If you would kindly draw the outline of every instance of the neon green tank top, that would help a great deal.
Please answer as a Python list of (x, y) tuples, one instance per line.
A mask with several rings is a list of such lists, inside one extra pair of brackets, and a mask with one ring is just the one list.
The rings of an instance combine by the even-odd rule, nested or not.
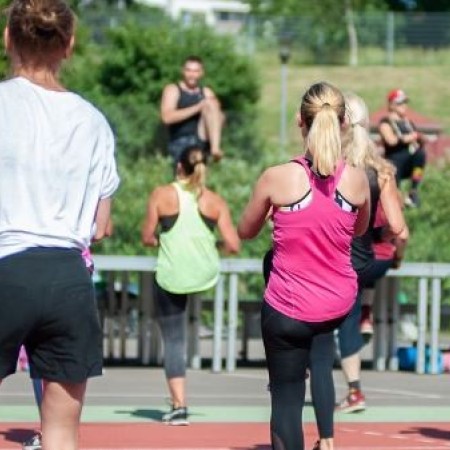
[(156, 281), (164, 289), (173, 293), (192, 293), (207, 290), (216, 284), (219, 273), (219, 256), (216, 246), (216, 240), (214, 234), (207, 226), (201, 216), (198, 207), (197, 199), (194, 193), (183, 188), (182, 184), (176, 182), (172, 184), (177, 191), (179, 202), (179, 213), (176, 221), (172, 228), (160, 235), (159, 250), (156, 271)]

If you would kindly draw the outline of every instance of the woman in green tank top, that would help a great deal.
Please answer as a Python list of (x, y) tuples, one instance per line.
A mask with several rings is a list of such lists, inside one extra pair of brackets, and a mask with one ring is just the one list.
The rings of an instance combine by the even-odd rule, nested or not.
[[(214, 232), (216, 225), (221, 236), (223, 250), (228, 253), (238, 253), (240, 244), (227, 204), (224, 199), (206, 187), (206, 162), (204, 153), (199, 148), (188, 148), (181, 156), (177, 168), (177, 180), (173, 183), (158, 187), (150, 194), (142, 237), (144, 245), (159, 247), (155, 281), (155, 308), (164, 343), (164, 366), (172, 403), (172, 410), (163, 416), (163, 421), (173, 425), (188, 425), (188, 417), (185, 394), (185, 354), (186, 340), (185, 319), (188, 294), (198, 293), (213, 287), (217, 281), (220, 262)], [(159, 240), (155, 233), (160, 226)]]

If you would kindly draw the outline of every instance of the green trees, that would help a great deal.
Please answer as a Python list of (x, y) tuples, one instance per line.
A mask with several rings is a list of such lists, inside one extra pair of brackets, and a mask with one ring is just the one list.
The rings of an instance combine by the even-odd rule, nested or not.
[(407, 261), (430, 262), (450, 262), (450, 235), (449, 231), (450, 211), (450, 203), (448, 200), (448, 192), (450, 192), (450, 166), (448, 163), (442, 167), (427, 167), (425, 179), (421, 187), (421, 204), (420, 208), (409, 210), (406, 211), (408, 224), (410, 228), (411, 237), (406, 256)]

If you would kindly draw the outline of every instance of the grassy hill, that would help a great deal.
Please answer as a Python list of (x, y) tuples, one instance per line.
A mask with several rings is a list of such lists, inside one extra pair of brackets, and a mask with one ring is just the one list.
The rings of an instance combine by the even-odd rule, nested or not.
[[(317, 81), (328, 81), (339, 87), (344, 91), (353, 91), (365, 99), (371, 111), (375, 111), (385, 104), (386, 93), (393, 88), (403, 88), (411, 98), (411, 107), (426, 116), (434, 118), (444, 126), (446, 133), (450, 133), (450, 83), (448, 83), (448, 66), (444, 65), (423, 67), (406, 66), (402, 67), (374, 66), (358, 67), (354, 68), (345, 66), (301, 66), (294, 63), (289, 65), (288, 74), (288, 110), (289, 132), (289, 153), (294, 155), (300, 144), (300, 137), (295, 121), (295, 116), (299, 106), (301, 96), (308, 86)], [(276, 53), (260, 55), (256, 58), (262, 80), (262, 95), (260, 103), (260, 131), (271, 148), (277, 148), (279, 141), (280, 117), (280, 65)]]

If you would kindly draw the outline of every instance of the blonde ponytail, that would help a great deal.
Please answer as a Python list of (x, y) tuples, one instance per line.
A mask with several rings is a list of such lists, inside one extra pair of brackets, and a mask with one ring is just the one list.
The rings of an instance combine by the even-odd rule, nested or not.
[(341, 158), (341, 145), (340, 126), (338, 118), (336, 114), (329, 104), (325, 104), (316, 115), (306, 139), (306, 145), (312, 154), (313, 158), (313, 168), (320, 174), (325, 176), (333, 174), (336, 167), (337, 163)]
[(363, 169), (372, 168), (375, 170), (380, 178), (395, 177), (395, 169), (393, 165), (379, 154), (373, 141), (370, 136), (368, 131), (369, 119), (369, 113), (366, 104), (360, 97), (353, 93), (346, 93), (345, 98), (349, 120), (349, 126), (343, 138), (343, 151), (345, 159), (349, 164)]
[(305, 141), (306, 150), (313, 156), (313, 168), (322, 175), (326, 176), (334, 174), (338, 162), (342, 157), (341, 128), (345, 113), (345, 104), (343, 96), (337, 88), (325, 82), (323, 82), (312, 85), (303, 97), (300, 112), (302, 121), (306, 127), (307, 133)]

